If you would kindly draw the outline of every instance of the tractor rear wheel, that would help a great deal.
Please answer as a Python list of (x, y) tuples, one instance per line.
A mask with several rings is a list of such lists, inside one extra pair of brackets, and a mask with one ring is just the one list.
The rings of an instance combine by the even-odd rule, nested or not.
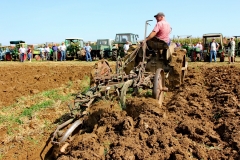
[(164, 97), (164, 92), (168, 90), (165, 86), (165, 79), (164, 70), (160, 68), (159, 69), (158, 68), (154, 77), (153, 92), (153, 98), (157, 99), (160, 106), (161, 108), (162, 104)]
[(169, 78), (168, 78), (172, 89), (174, 89), (176, 87), (180, 87), (180, 86), (184, 81), (185, 76), (187, 72), (187, 65), (188, 63), (186, 61), (186, 52), (181, 50), (178, 51), (173, 53), (172, 54), (171, 61), (169, 65), (171, 66), (171, 69), (169, 73)]

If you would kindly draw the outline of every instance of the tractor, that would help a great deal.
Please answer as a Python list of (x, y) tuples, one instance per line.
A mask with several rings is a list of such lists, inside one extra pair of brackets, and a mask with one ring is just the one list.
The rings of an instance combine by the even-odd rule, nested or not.
[[(51, 138), (51, 141), (54, 147), (53, 149), (54, 155), (60, 154), (64, 154), (71, 141), (74, 140), (74, 134), (77, 134), (79, 130), (84, 123), (84, 119), (87, 118), (90, 109), (93, 103), (102, 99), (117, 100), (124, 111), (126, 108), (126, 94), (131, 92), (135, 95), (139, 95), (139, 89), (152, 90), (152, 98), (157, 99), (160, 108), (164, 99), (164, 93), (168, 91), (168, 87), (171, 89), (179, 88), (184, 81), (184, 78), (187, 71), (186, 49), (176, 48), (174, 43), (168, 44), (165, 42), (154, 37), (152, 40), (142, 44), (141, 46), (137, 46), (133, 51), (126, 56), (118, 60), (115, 67), (116, 71), (111, 68), (107, 60), (103, 59), (96, 62), (92, 71), (91, 72), (91, 81), (90, 83), (91, 87), (85, 92), (77, 94), (75, 100), (68, 105), (71, 113), (71, 118), (66, 121), (57, 127)], [(150, 20), (145, 22), (145, 39), (146, 37), (147, 26)], [(132, 35), (133, 38), (136, 35)]]
[(79, 38), (66, 38), (65, 40), (65, 44), (67, 48), (66, 55), (66, 59), (72, 60), (76, 59), (83, 60), (85, 57), (85, 52), (83, 51), (84, 43), (83, 39)]
[[(19, 60), (19, 48), (22, 46), (27, 49), (27, 43), (26, 45), (25, 41), (19, 40), (17, 41), (10, 41), (10, 45), (11, 45), (10, 49), (10, 53), (8, 53), (5, 55), (5, 59), (8, 61), (15, 60)], [(24, 56), (24, 60), (27, 58), (26, 53)]]
[(126, 44), (126, 42), (129, 42), (130, 46), (128, 53), (129, 52), (130, 52), (134, 50), (137, 46), (138, 43), (137, 40), (139, 37), (137, 34), (129, 33), (118, 33), (120, 34), (116, 34), (115, 40), (113, 44), (112, 53), (112, 60), (116, 61), (118, 57), (124, 57), (125, 55), (123, 48), (124, 44)]
[(210, 52), (209, 47), (210, 47), (209, 45), (213, 38), (215, 38), (217, 43), (219, 44), (219, 47), (217, 53), (217, 57), (220, 57), (220, 62), (224, 62), (225, 53), (226, 53), (225, 47), (223, 43), (223, 35), (220, 33), (212, 33), (208, 34), (204, 34), (203, 37), (203, 54), (204, 60), (205, 62), (209, 62), (210, 60)]
[(184, 49), (186, 49), (187, 53), (186, 55), (189, 57), (192, 57), (193, 48), (192, 45), (192, 35), (179, 35), (177, 36), (178, 40), (177, 41), (179, 45), (181, 43), (182, 45), (180, 46)]
[(112, 54), (112, 40), (110, 39), (98, 39), (96, 43), (97, 44), (92, 44), (90, 45), (92, 49), (91, 51), (91, 55), (94, 60), (105, 58), (110, 58)]

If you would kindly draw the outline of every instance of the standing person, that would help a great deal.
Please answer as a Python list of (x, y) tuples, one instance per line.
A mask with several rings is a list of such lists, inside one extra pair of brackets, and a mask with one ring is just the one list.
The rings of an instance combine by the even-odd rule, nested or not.
[(0, 61), (2, 61), (2, 55), (3, 51), (1, 47), (0, 49)]
[(50, 52), (50, 49), (48, 45), (46, 45), (45, 50), (46, 60), (50, 60), (50, 54), (49, 56)]
[(203, 60), (203, 47), (201, 42), (199, 42), (196, 46), (196, 48), (199, 48), (200, 58), (200, 60)]
[(212, 56), (214, 56), (214, 62), (216, 62), (217, 48), (218, 50), (219, 45), (215, 40), (215, 38), (213, 38), (211, 43), (209, 44), (210, 56), (210, 62), (212, 62)]
[(23, 47), (25, 46), (21, 46), (19, 49), (20, 59), (21, 62), (24, 62), (24, 55), (26, 51), (27, 50)]
[(31, 62), (32, 56), (32, 51), (30, 47), (28, 47), (27, 54), (29, 61), (30, 62)]
[(43, 62), (44, 58), (44, 48), (41, 46), (39, 50), (40, 52), (40, 57)]
[(124, 54), (125, 52), (124, 56), (127, 55), (127, 51), (129, 50), (129, 41), (127, 41), (125, 45), (124, 43), (123, 50), (124, 48)]
[(86, 59), (87, 63), (89, 61), (87, 60), (92, 61), (91, 55), (91, 51), (92, 49), (90, 45), (89, 47), (89, 43), (86, 43), (86, 46), (84, 47), (86, 54)]
[(57, 61), (58, 59), (58, 48), (55, 43), (54, 45), (53, 43), (52, 51), (53, 49), (53, 61)]
[(235, 56), (234, 58), (235, 54), (235, 44), (234, 37), (231, 37), (230, 40), (230, 47), (228, 51), (228, 53), (229, 65), (231, 63), (231, 59), (232, 59), (232, 63), (234, 63)]
[(145, 41), (142, 43), (145, 44), (144, 42), (146, 42), (148, 46), (152, 48), (153, 49), (158, 50), (156, 49), (161, 49), (162, 44), (160, 47), (158, 47), (157, 42), (159, 42), (160, 39), (169, 45), (170, 39), (169, 34), (170, 36), (171, 29), (170, 24), (166, 21), (165, 16), (166, 15), (162, 12), (160, 12), (154, 16), (156, 19), (157, 23), (154, 28), (153, 30), (145, 40)]
[(66, 47), (64, 43), (62, 43), (62, 44), (59, 48), (59, 49), (61, 52), (61, 61), (65, 61), (66, 59)]

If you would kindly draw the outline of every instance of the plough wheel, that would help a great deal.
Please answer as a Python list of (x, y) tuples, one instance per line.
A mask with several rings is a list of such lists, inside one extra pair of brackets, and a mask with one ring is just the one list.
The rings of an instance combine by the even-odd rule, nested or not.
[(181, 80), (181, 84), (183, 84), (186, 73), (187, 75), (187, 70), (188, 62), (186, 61), (186, 57), (184, 54), (183, 58), (182, 67)]
[(64, 133), (59, 142), (62, 143), (63, 143), (70, 137), (68, 136), (72, 136), (71, 135), (76, 128), (84, 122), (82, 120), (78, 120), (76, 121), (75, 121), (65, 133)]
[(160, 108), (162, 105), (162, 104), (164, 96), (164, 91), (165, 91), (169, 90), (165, 87), (165, 79), (164, 70), (160, 68), (159, 69), (158, 68), (154, 77), (153, 92), (153, 98), (157, 99), (159, 104), (160, 104)]
[(129, 87), (133, 84), (133, 80), (129, 80), (125, 82), (121, 90), (120, 101), (120, 102), (122, 109), (125, 109), (126, 107), (126, 95)]

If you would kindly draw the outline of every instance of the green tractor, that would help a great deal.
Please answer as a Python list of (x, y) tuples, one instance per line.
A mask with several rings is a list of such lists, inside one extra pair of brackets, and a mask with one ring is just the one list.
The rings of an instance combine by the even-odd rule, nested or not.
[(112, 52), (112, 60), (116, 61), (118, 57), (124, 57), (125, 55), (123, 47), (128, 41), (130, 45), (129, 51), (134, 50), (137, 46), (138, 43), (137, 40), (139, 37), (137, 34), (129, 33), (118, 33), (120, 34), (116, 34), (115, 40), (113, 45)]
[[(6, 60), (8, 61), (15, 60), (19, 60), (19, 49), (23, 44), (24, 48), (28, 49), (27, 48), (27, 43), (26, 45), (25, 41), (19, 40), (17, 41), (10, 41), (10, 46), (11, 44), (10, 50), (10, 54), (6, 54), (5, 57)], [(26, 55), (25, 53), (24, 59), (26, 59)]]
[(187, 53), (187, 56), (190, 57), (191, 57), (193, 49), (192, 44), (192, 35), (179, 35), (177, 36), (178, 38), (178, 43), (180, 44), (181, 43), (182, 44), (181, 48), (186, 49)]
[(84, 42), (83, 39), (79, 38), (66, 38), (65, 40), (65, 44), (67, 48), (66, 57), (66, 59), (71, 60), (77, 59), (81, 60), (85, 57), (85, 53), (82, 51), (84, 46)]
[(92, 48), (91, 55), (94, 60), (105, 58), (110, 58), (112, 54), (112, 45), (113, 41), (110, 39), (98, 39), (96, 43), (97, 44), (92, 44), (91, 47)]

